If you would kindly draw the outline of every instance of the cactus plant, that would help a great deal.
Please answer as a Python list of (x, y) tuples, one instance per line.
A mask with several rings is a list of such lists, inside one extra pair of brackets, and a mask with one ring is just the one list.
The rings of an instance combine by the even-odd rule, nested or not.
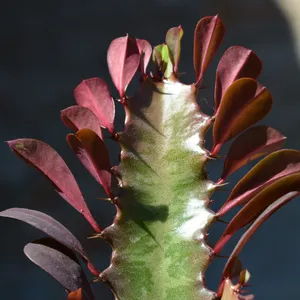
[[(61, 118), (65, 125), (76, 133), (67, 134), (67, 142), (71, 149), (94, 178), (103, 188), (117, 212), (112, 226), (102, 229), (94, 219), (70, 170), (64, 161), (54, 149), (42, 141), (25, 138), (9, 141), (8, 145), (18, 156), (41, 172), (52, 184), (58, 193), (89, 222), (94, 231), (94, 237), (104, 239), (112, 246), (111, 264), (104, 270), (98, 271), (79, 242), (70, 231), (53, 218), (41, 212), (22, 208), (12, 208), (1, 212), (0, 216), (21, 220), (41, 230), (49, 236), (26, 245), (24, 249), (26, 256), (56, 279), (66, 290), (68, 299), (95, 299), (89, 283), (80, 265), (78, 258), (84, 261), (94, 277), (92, 282), (103, 281), (108, 283), (117, 300), (214, 300), (253, 299), (252, 295), (243, 296), (243, 286), (249, 281), (250, 273), (242, 265), (238, 257), (245, 244), (261, 224), (282, 206), (296, 197), (300, 191), (300, 151), (286, 149), (280, 150), (286, 138), (275, 129), (262, 125), (250, 127), (261, 120), (270, 111), (272, 104), (272, 94), (256, 80), (262, 69), (261, 61), (253, 51), (240, 46), (233, 46), (224, 53), (217, 67), (214, 98), (215, 107), (213, 116), (204, 115), (196, 101), (196, 97), (201, 87), (204, 74), (222, 42), (225, 32), (224, 25), (218, 16), (201, 18), (196, 27), (194, 37), (194, 66), (196, 74), (195, 83), (187, 85), (180, 82), (178, 67), (183, 30), (181, 26), (172, 28), (166, 34), (165, 42), (153, 48), (147, 41), (126, 36), (115, 39), (109, 46), (107, 57), (109, 71), (120, 98), (113, 99), (105, 81), (100, 78), (84, 79), (73, 92), (77, 104), (61, 111)], [(249, 225), (229, 257), (220, 278), (219, 289), (215, 292), (208, 290), (205, 284), (205, 272), (209, 264), (220, 252), (229, 239), (239, 230)], [(212, 193), (223, 186), (230, 175), (250, 162), (265, 155), (236, 185), (223, 205), (216, 213), (210, 207)], [(238, 205), (242, 207), (231, 220), (217, 243), (211, 248), (207, 243), (207, 232), (212, 223), (219, 221), (230, 210)], [(211, 160), (219, 159), (219, 152), (224, 143), (234, 139), (225, 158), (223, 171), (216, 183), (208, 179), (206, 164)], [(120, 144), (121, 150), (119, 166), (111, 166), (102, 130), (109, 132), (111, 138)], [(114, 126), (115, 111), (114, 100), (123, 104), (126, 115), (123, 132), (116, 132)], [(140, 89), (131, 97), (125, 93), (135, 73), (139, 73)], [(212, 126), (214, 144), (212, 149), (205, 149), (205, 135)], [(151, 57), (155, 66), (152, 72), (146, 70)]]

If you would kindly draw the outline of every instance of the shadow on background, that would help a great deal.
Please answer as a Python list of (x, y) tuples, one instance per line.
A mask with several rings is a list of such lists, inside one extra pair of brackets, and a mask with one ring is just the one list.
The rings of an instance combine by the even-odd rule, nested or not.
[[(79, 163), (66, 144), (65, 137), (68, 132), (60, 120), (59, 113), (61, 109), (74, 104), (72, 93), (77, 84), (84, 78), (99, 76), (109, 82), (113, 96), (118, 96), (111, 84), (106, 65), (106, 52), (111, 39), (129, 33), (133, 36), (147, 39), (154, 45), (162, 42), (168, 28), (181, 24), (185, 30), (180, 70), (184, 82), (193, 82), (192, 46), (194, 26), (201, 17), (218, 13), (226, 25), (227, 35), (218, 57), (232, 44), (242, 45), (254, 50), (263, 61), (264, 71), (259, 80), (270, 89), (274, 97), (274, 108), (264, 122), (278, 129), (288, 137), (286, 147), (300, 149), (298, 129), (300, 125), (298, 96), (299, 72), (291, 38), (285, 19), (272, 2), (265, 0), (246, 1), (232, 0), (218, 0), (202, 1), (198, 0), (140, 1), (132, 0), (122, 1), (112, 0), (104, 2), (100, 0), (81, 1), (76, 1), (7, 1), (1, 5), (0, 90), (1, 105), (0, 116), (1, 127), (0, 140), (9, 140), (21, 137), (34, 137), (45, 141), (59, 151), (73, 171), (94, 214), (103, 227), (111, 223), (115, 209), (110, 204), (98, 201), (96, 197), (104, 196), (103, 192)], [(256, 295), (256, 299), (295, 299), (299, 298), (298, 279), (300, 240), (298, 233), (300, 204), (295, 201), (270, 219), (265, 225), (251, 240), (241, 255), (242, 261), (252, 274), (251, 289)], [(1, 146), (1, 210), (12, 206), (38, 209), (51, 215), (68, 227), (82, 242), (100, 270), (109, 264), (110, 248), (100, 240), (86, 240), (92, 231), (81, 217), (56, 194), (42, 176), (15, 157), (3, 142)], [(40, 233), (29, 226), (16, 221), (0, 219), (1, 247), (1, 290), (3, 299), (64, 299), (64, 293), (61, 287), (46, 274), (27, 260), (22, 251), (24, 245), (31, 240), (41, 237)], [(207, 113), (212, 113), (214, 77), (217, 58), (209, 70), (204, 83), (206, 87), (200, 94), (199, 100)], [(216, 288), (224, 261), (219, 259), (208, 269), (207, 280), (210, 288)], [(110, 291), (99, 283), (95, 288), (97, 299), (112, 299)], [(210, 176), (215, 180), (221, 171), (222, 162), (209, 165)], [(211, 230), (210, 240), (213, 244), (223, 229), (224, 225), (216, 225)], [(110, 141), (110, 148), (113, 164), (118, 162), (118, 147)], [(225, 199), (230, 188), (213, 196), (216, 206)], [(122, 129), (123, 113), (118, 105), (117, 129)], [(234, 184), (245, 170), (230, 178)], [(224, 251), (228, 253), (233, 246), (232, 242)]]

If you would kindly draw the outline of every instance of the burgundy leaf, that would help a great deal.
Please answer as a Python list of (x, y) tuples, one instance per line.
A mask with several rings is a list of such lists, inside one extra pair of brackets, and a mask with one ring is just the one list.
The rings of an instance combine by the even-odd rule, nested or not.
[(236, 185), (229, 196), (225, 203), (219, 211), (218, 214), (219, 216), (223, 215), (233, 207), (239, 205), (246, 203), (263, 189), (275, 181), (283, 177), (300, 171), (300, 151), (284, 149), (275, 152), (269, 155), (263, 159), (252, 168)]
[(225, 231), (215, 247), (214, 251), (217, 253), (222, 249), (225, 244), (233, 235), (236, 232), (241, 228), (245, 226), (253, 221), (270, 205), (278, 199), (291, 192), (300, 192), (300, 173), (296, 173), (284, 177), (276, 181), (272, 184), (267, 187), (258, 194), (247, 203), (234, 217), (230, 222), (226, 228)]
[(11, 149), (21, 158), (26, 162), (40, 171), (53, 185), (55, 189), (66, 201), (83, 215), (92, 226), (96, 232), (102, 232), (91, 214), (87, 206), (76, 181), (69, 168), (59, 154), (47, 144), (41, 141), (33, 139), (23, 138), (25, 139), (18, 139), (7, 142)]
[(211, 155), (214, 156), (218, 153), (223, 143), (236, 136), (263, 118), (270, 110), (272, 106), (272, 96), (268, 90), (260, 85), (256, 80), (249, 78), (242, 78), (233, 82), (231, 86), (226, 91), (222, 99), (218, 114), (217, 113), (213, 129), (214, 143)]
[(225, 28), (220, 18), (219, 19), (217, 15), (213, 17), (211, 16), (202, 18), (197, 24), (195, 29), (194, 36), (194, 68), (196, 72), (196, 85), (199, 86), (202, 81), (203, 75), (208, 67), (208, 66), (219, 47), (223, 40), (225, 33)]
[(57, 241), (80, 255), (83, 259), (88, 260), (87, 256), (81, 244), (71, 232), (60, 223), (48, 215), (38, 211), (21, 208), (11, 208), (0, 212), (0, 217), (6, 217), (16, 219), (27, 223), (42, 231)]
[(104, 80), (100, 78), (97, 77), (93, 78), (84, 80), (78, 85), (74, 91), (74, 96), (76, 103), (80, 106), (85, 107), (91, 110), (97, 117), (101, 126), (107, 128), (110, 133), (113, 134), (115, 133), (114, 126), (115, 111), (115, 107), (114, 102), (111, 96), (109, 91), (108, 86)]
[(181, 39), (183, 35), (183, 31), (181, 26), (177, 26), (179, 27), (174, 27), (168, 30), (167, 34), (166, 35), (166, 43), (168, 47), (170, 52), (170, 56), (174, 69), (175, 74), (177, 74), (178, 70), (178, 65), (180, 57), (181, 47)]
[(141, 74), (144, 75), (146, 74), (146, 70), (150, 60), (152, 52), (152, 48), (151, 44), (147, 41), (142, 39), (136, 39), (136, 42), (139, 50), (140, 56), (140, 62), (139, 69)]
[(251, 161), (259, 157), (270, 153), (281, 148), (284, 143), (286, 139), (281, 133), (274, 129), (270, 127), (264, 126), (258, 126), (249, 129), (245, 132), (240, 135), (232, 144), (228, 152), (224, 165), (224, 169), (221, 177), (218, 182), (219, 184), (224, 182), (228, 176)]
[(218, 65), (216, 74), (215, 93), (215, 114), (219, 107), (222, 98), (224, 94), (230, 85), (236, 80), (243, 77), (249, 77), (255, 79), (258, 77), (261, 72), (262, 68), (262, 64), (260, 60), (257, 56), (252, 50), (245, 48), (241, 46), (232, 46), (224, 53)]
[(132, 38), (128, 36), (123, 37), (119, 37), (112, 41), (109, 47), (107, 55), (107, 61), (109, 70), (112, 80), (120, 95), (121, 99), (125, 97), (125, 92), (128, 85), (132, 79), (138, 68), (140, 64), (140, 56), (139, 49), (137, 45), (136, 40)]
[(232, 265), (237, 256), (238, 256), (244, 247), (247, 242), (259, 227), (274, 213), (284, 205), (286, 204), (293, 199), (298, 195), (299, 195), (299, 191), (293, 191), (281, 197), (266, 208), (263, 212), (253, 223), (240, 239), (237, 244), (230, 256), (227, 262), (223, 272), (223, 278), (224, 278), (228, 277)]
[(105, 190), (109, 197), (113, 198), (111, 187), (111, 177), (109, 157), (107, 149), (103, 141), (99, 138), (97, 134), (92, 131), (88, 129), (82, 129), (75, 134), (77, 135), (70, 134), (66, 137), (69, 145), (74, 152), (82, 163), (96, 180), (103, 186)]
[(78, 261), (74, 255), (69, 249), (53, 240), (46, 238), (48, 239), (43, 239), (27, 244), (24, 248), (24, 253), (30, 260), (41, 268), (49, 274), (56, 280), (69, 292), (77, 291), (80, 287), (84, 290), (85, 298), (83, 299), (90, 300), (94, 299), (92, 291), (81, 267)]
[(74, 105), (74, 106), (69, 107), (61, 111), (61, 118), (65, 125), (72, 130), (76, 132), (77, 131), (81, 129), (87, 128), (95, 132), (102, 139), (103, 139), (102, 132), (99, 121), (96, 116), (89, 108), (81, 106)]

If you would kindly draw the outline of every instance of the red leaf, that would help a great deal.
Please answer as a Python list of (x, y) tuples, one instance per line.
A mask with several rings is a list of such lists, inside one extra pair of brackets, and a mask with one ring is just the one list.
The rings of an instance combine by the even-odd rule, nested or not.
[(256, 80), (249, 78), (242, 78), (237, 80), (228, 88), (223, 97), (221, 103), (218, 114), (216, 116), (213, 132), (214, 140), (214, 144), (211, 155), (215, 156), (221, 148), (222, 144), (234, 137), (260, 120), (269, 112), (272, 106), (272, 96), (268, 90), (260, 85)]
[(72, 134), (68, 134), (66, 138), (69, 146), (71, 149), (76, 155), (81, 162), (90, 173), (97, 181), (100, 185), (101, 183), (99, 177), (87, 153), (83, 148), (79, 139), (76, 135)]
[(70, 107), (69, 107), (61, 111), (61, 118), (65, 125), (72, 130), (76, 132), (77, 131), (81, 129), (87, 128), (95, 132), (102, 139), (103, 139), (102, 132), (99, 121), (98, 120), (95, 114), (89, 109), (85, 107), (75, 105)]
[(224, 53), (218, 65), (216, 74), (215, 93), (215, 114), (216, 114), (220, 104), (222, 98), (224, 94), (230, 85), (236, 80), (243, 77), (249, 77), (255, 79), (258, 77), (261, 72), (262, 68), (262, 64), (260, 60), (257, 56), (253, 51), (243, 47), (239, 46), (232, 46)]
[(99, 121), (101, 126), (107, 128), (109, 132), (113, 134), (115, 133), (114, 128), (115, 107), (114, 102), (111, 96), (109, 91), (108, 86), (104, 80), (100, 78), (95, 77), (90, 79), (84, 80), (78, 85), (74, 91), (74, 95), (76, 103), (80, 106), (85, 107), (91, 110), (97, 117)]
[(147, 41), (142, 39), (136, 39), (136, 42), (139, 50), (140, 56), (140, 62), (139, 69), (141, 74), (144, 75), (146, 74), (146, 70), (150, 60), (152, 52), (152, 48), (151, 44)]
[(183, 31), (181, 26), (177, 26), (179, 27), (174, 27), (168, 30), (167, 34), (166, 35), (166, 43), (169, 49), (170, 53), (170, 57), (174, 67), (174, 71), (176, 75), (178, 71), (178, 65), (180, 57), (181, 47), (181, 39), (183, 35)]
[(214, 16), (204, 17), (197, 23), (194, 34), (194, 68), (196, 72), (196, 84), (198, 87), (201, 83), (204, 73), (223, 40), (225, 33), (225, 28), (222, 22), (218, 17), (218, 15)]
[[(298, 191), (294, 191), (284, 195), (277, 200), (272, 199), (273, 203), (265, 209), (261, 215), (260, 215), (243, 235), (238, 242), (232, 253), (229, 258), (224, 268), (223, 275), (222, 277), (225, 278), (229, 276), (232, 265), (236, 258), (240, 253), (244, 247), (247, 242), (258, 228), (274, 213), (284, 205), (286, 204), (293, 199), (298, 195), (299, 195), (299, 189), (298, 187)], [(295, 175), (291, 175), (293, 176), (297, 176), (298, 177), (298, 181), (297, 185), (300, 186), (299, 179), (299, 174)]]
[(281, 133), (274, 129), (270, 127), (264, 126), (257, 126), (250, 129), (240, 135), (232, 144), (228, 152), (224, 165), (224, 169), (221, 177), (218, 183), (223, 183), (227, 177), (237, 170), (245, 165), (249, 162), (259, 157), (270, 153), (281, 148), (284, 143), (286, 139)]
[(263, 190), (253, 198), (240, 210), (230, 222), (226, 228), (225, 231), (215, 247), (214, 251), (217, 253), (222, 249), (225, 244), (233, 235), (236, 232), (241, 228), (245, 226), (253, 221), (270, 205), (278, 199), (291, 192), (300, 192), (300, 173), (296, 173), (284, 177), (278, 180)]
[(140, 56), (139, 49), (137, 45), (136, 40), (132, 38), (128, 36), (123, 37), (119, 37), (112, 41), (109, 47), (107, 55), (107, 61), (109, 70), (112, 80), (120, 95), (121, 99), (125, 97), (125, 92), (128, 85), (132, 79), (138, 68), (140, 64)]
[(82, 163), (96, 180), (103, 186), (105, 190), (109, 197), (113, 199), (111, 188), (111, 177), (109, 157), (107, 149), (103, 141), (99, 138), (97, 134), (92, 131), (88, 129), (82, 129), (75, 134), (68, 134), (67, 139), (69, 145), (74, 152)]
[(218, 214), (219, 216), (223, 215), (233, 207), (239, 205), (246, 203), (263, 189), (275, 181), (283, 177), (300, 171), (300, 151), (284, 149), (273, 153), (269, 155), (263, 159), (258, 163), (238, 182), (232, 191), (225, 203), (219, 211)]
[(7, 142), (10, 148), (21, 158), (26, 162), (40, 171), (53, 185), (55, 189), (66, 201), (83, 215), (92, 226), (96, 232), (101, 232), (101, 230), (92, 216), (87, 206), (76, 181), (69, 168), (59, 154), (47, 144), (39, 140), (24, 138), (26, 139), (19, 139)]

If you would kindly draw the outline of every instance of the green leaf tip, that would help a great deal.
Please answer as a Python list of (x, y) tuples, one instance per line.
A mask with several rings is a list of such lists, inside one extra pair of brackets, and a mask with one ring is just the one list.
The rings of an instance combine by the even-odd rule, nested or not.
[(170, 52), (168, 45), (164, 44), (159, 44), (161, 45), (156, 46), (153, 51), (153, 57), (152, 55), (153, 60), (156, 65), (159, 72), (159, 73), (163, 75), (163, 78), (169, 79), (173, 73), (173, 64), (171, 59)]

